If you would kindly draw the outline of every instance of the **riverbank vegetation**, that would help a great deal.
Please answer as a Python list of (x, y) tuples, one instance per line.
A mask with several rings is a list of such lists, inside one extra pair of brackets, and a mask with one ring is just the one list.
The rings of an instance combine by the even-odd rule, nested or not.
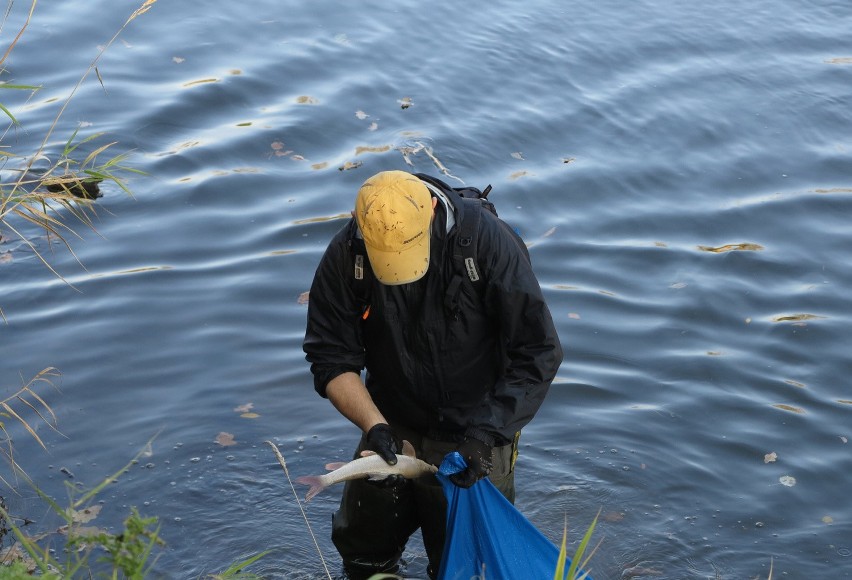
[[(103, 506), (95, 501), (99, 492), (119, 478), (138, 458), (78, 498), (79, 487), (68, 485), (70, 504), (65, 508), (41, 491), (23, 470), (16, 457), (12, 434), (13, 426), (35, 440), (42, 449), (47, 450), (40, 426), (58, 432), (57, 418), (49, 404), (49, 392), (58, 392), (59, 370), (49, 366), (28, 380), (20, 378), (21, 386), (7, 389), (11, 394), (0, 400), (0, 458), (0, 482), (14, 494), (22, 484), (34, 490), (61, 522), (54, 530), (27, 533), (32, 522), (27, 516), (10, 513), (0, 492), (0, 579), (39, 577), (48, 579), (94, 577), (142, 579), (156, 560), (155, 550), (163, 545), (156, 518), (143, 517), (134, 506), (117, 534), (91, 524)], [(20, 151), (9, 145), (7, 138), (23, 128), (21, 119), (3, 97), (11, 90), (37, 94), (41, 85), (7, 83), (9, 57), (32, 21), (38, 0), (31, 1), (11, 42), (0, 51), (0, 117), (8, 123), (0, 139), (0, 267), (9, 266), (15, 257), (1, 246), (12, 238), (38, 258), (55, 276), (62, 277), (45, 258), (45, 252), (28, 232), (34, 231), (47, 239), (48, 249), (58, 242), (74, 255), (68, 238), (78, 237), (75, 227), (94, 229), (95, 201), (101, 195), (100, 185), (109, 181), (128, 195), (132, 194), (123, 178), (126, 173), (142, 173), (126, 165), (127, 153), (112, 154), (116, 142), (102, 143), (104, 134), (79, 136), (79, 126), (67, 139), (57, 140), (54, 134), (69, 103), (92, 71), (103, 85), (97, 66), (99, 59), (133, 20), (148, 11), (157, 0), (145, 0), (103, 47), (64, 100), (50, 126), (34, 150)], [(234, 565), (214, 578), (254, 578), (241, 570), (264, 554)], [(14, 0), (8, 0), (0, 31), (9, 20), (14, 7)], [(0, 303), (0, 324), (8, 323)], [(0, 376), (0, 385), (8, 379)]]
[[(97, 55), (64, 100), (39, 145), (30, 151), (19, 151), (6, 144), (7, 138), (22, 127), (22, 122), (12, 109), (4, 105), (4, 95), (11, 91), (23, 91), (35, 95), (42, 87), (38, 85), (8, 83), (4, 77), (8, 76), (7, 63), (17, 44), (30, 25), (38, 0), (32, 0), (22, 23), (0, 58), (0, 118), (6, 117), (7, 125), (0, 139), (0, 227), (0, 245), (4, 236), (14, 236), (36, 255), (48, 269), (61, 278), (44, 257), (24, 228), (34, 224), (39, 232), (46, 232), (49, 243), (59, 242), (73, 252), (66, 239), (77, 235), (71, 224), (77, 223), (94, 230), (92, 215), (95, 201), (100, 195), (100, 183), (111, 182), (127, 193), (131, 193), (124, 180), (124, 173), (141, 173), (125, 164), (127, 153), (110, 155), (115, 142), (100, 144), (103, 134), (80, 137), (77, 129), (65, 140), (56, 140), (55, 133), (63, 114), (83, 83), (94, 72), (103, 85), (97, 66), (99, 60), (129, 24), (152, 7), (156, 0), (146, 0), (126, 21), (107, 43), (99, 49)], [(9, 0), (0, 29), (8, 19), (15, 3)], [(13, 259), (10, 254), (0, 250), (0, 265)], [(83, 146), (94, 148), (87, 153), (82, 154)], [(4, 316), (0, 303), (0, 318)]]

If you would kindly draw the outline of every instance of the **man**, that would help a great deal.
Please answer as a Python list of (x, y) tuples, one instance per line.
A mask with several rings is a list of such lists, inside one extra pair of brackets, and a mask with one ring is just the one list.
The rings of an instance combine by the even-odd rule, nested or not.
[[(403, 171), (386, 171), (369, 178), (358, 191), (353, 219), (333, 237), (317, 269), (311, 289), (304, 349), (314, 377), (315, 389), (364, 432), (355, 454), (371, 449), (393, 465), (403, 439), (411, 441), (419, 457), (438, 466), (445, 454), (457, 450), (465, 458), (468, 469), (451, 477), (456, 486), (469, 487), (487, 475), (508, 500), (514, 501), (514, 465), (520, 431), (536, 414), (563, 358), (560, 343), (524, 245), (493, 213), (482, 209), (473, 241), (476, 249), (476, 275), (482, 287), (475, 287), (454, 259), (454, 245), (458, 243), (463, 201), (437, 180), (424, 180)], [(385, 487), (366, 480), (347, 481), (339, 509), (333, 517), (332, 540), (342, 556), (345, 572), (353, 579), (396, 570), (409, 535), (421, 528), (432, 578), (439, 568), (446, 527), (446, 502), (436, 479), (432, 476), (418, 480), (394, 479)], [(358, 256), (366, 251), (368, 263)], [(366, 368), (365, 382), (359, 375)]]

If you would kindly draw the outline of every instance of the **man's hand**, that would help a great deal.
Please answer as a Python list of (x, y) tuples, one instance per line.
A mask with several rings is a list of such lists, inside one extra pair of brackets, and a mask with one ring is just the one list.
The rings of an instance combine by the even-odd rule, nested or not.
[(457, 450), (467, 464), (467, 468), (463, 471), (449, 476), (450, 481), (457, 486), (464, 488), (468, 488), (489, 474), (492, 468), (492, 446), (484, 442), (468, 436), (460, 445)]
[[(397, 461), (396, 453), (401, 452), (402, 444), (389, 425), (380, 422), (374, 426), (367, 432), (365, 446), (365, 450), (369, 450), (374, 452), (384, 459), (389, 465), (396, 465)], [(397, 486), (405, 483), (405, 479), (402, 475), (394, 474), (380, 480), (368, 480), (371, 484), (381, 487), (388, 488)]]
[(380, 423), (375, 425), (367, 432), (366, 439), (365, 449), (372, 451), (379, 455), (390, 465), (396, 465), (397, 461), (396, 453), (401, 452), (401, 443), (388, 424)]

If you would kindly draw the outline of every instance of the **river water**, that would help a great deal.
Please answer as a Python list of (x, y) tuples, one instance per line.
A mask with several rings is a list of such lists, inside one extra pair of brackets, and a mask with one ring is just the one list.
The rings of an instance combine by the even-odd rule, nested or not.
[[(103, 55), (62, 114), (45, 153), (53, 161), (76, 127), (81, 138), (104, 132), (80, 152), (111, 142), (142, 175), (127, 174), (133, 197), (110, 185), (97, 203), (96, 233), (76, 225), (71, 251), (16, 221), (63, 280), (58, 279), (5, 227), (0, 245), (0, 386), (6, 397), (47, 366), (60, 370), (59, 390), (39, 389), (57, 416), (59, 435), (28, 414), (48, 448), (44, 452), (15, 421), (6, 420), (19, 461), (42, 490), (63, 502), (67, 484), (91, 487), (132, 459), (154, 437), (150, 451), (98, 497), (104, 508), (93, 525), (116, 529), (132, 507), (160, 519), (165, 542), (151, 577), (200, 578), (264, 550), (272, 551), (250, 569), (270, 578), (321, 578), (324, 568), (285, 476), (265, 440), (277, 442), (294, 479), (349, 456), (358, 432), (314, 393), (302, 350), (306, 292), (325, 244), (342, 224), (361, 182), (380, 169), (408, 169), (494, 190), (490, 197), (526, 240), (565, 347), (565, 361), (540, 413), (524, 432), (518, 466), (518, 509), (557, 543), (566, 517), (572, 547), (600, 509), (594, 578), (767, 578), (852, 578), (852, 357), (852, 230), (852, 4), (836, 0), (765, 0), (698, 3), (533, 0), (525, 3), (259, 1), (218, 3), (161, 0), (133, 20)], [(2, 91), (1, 98), (23, 125), (3, 134), (3, 146), (25, 156), (37, 149), (78, 79), (142, 0), (39, 3), (29, 27), (5, 64), (1, 81), (44, 86), (37, 94)], [(340, 566), (328, 533), (341, 488), (331, 488), (304, 508), (331, 572)], [(11, 508), (46, 529), (55, 524), (34, 492), (21, 485), (20, 496), (4, 493)], [(11, 3), (1, 34), (4, 51), (22, 23), (29, 3)], [(424, 577), (425, 555), (415, 537), (406, 555), (408, 576)], [(5, 183), (24, 162), (14, 158), (2, 166)]]

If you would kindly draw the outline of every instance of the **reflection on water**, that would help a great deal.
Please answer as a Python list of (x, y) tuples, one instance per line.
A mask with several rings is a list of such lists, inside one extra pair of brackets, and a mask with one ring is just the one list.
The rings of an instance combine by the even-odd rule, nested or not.
[[(97, 524), (118, 527), (132, 505), (160, 518), (167, 547), (153, 568), (157, 577), (199, 578), (267, 549), (272, 552), (251, 570), (280, 578), (324, 578), (324, 569), (284, 474), (264, 441), (277, 443), (294, 477), (350, 456), (358, 432), (315, 394), (301, 350), (308, 286), (325, 244), (348, 217), (357, 187), (376, 170), (408, 169), (474, 185), (491, 184), (499, 213), (524, 235), (565, 345), (566, 359), (541, 412), (523, 434), (518, 470), (519, 508), (557, 544), (567, 515), (571, 546), (601, 508), (594, 578), (767, 578), (848, 578), (852, 519), (847, 502), (850, 459), (850, 241), (852, 120), (847, 105), (850, 59), (841, 53), (852, 23), (852, 10), (822, 0), (778, 9), (768, 2), (694, 5), (536, 2), (468, 7), (444, 1), (421, 7), (374, 2), (336, 5), (334, 12), (312, 3), (224, 3), (213, 14), (196, 3), (157, 3), (126, 30), (98, 64), (99, 79), (88, 79), (64, 113), (45, 154), (54, 157), (77, 126), (81, 137), (104, 131), (145, 175), (129, 180), (135, 197), (105, 186), (94, 226), (70, 242), (80, 261), (25, 224), (20, 225), (65, 280), (55, 278), (11, 231), (0, 232), (0, 382), (7, 392), (49, 366), (61, 370), (60, 392), (45, 393), (63, 435), (40, 431), (47, 454), (17, 424), (7, 423), (26, 471), (45, 491), (62, 500), (66, 483), (91, 487), (131, 459), (156, 434), (149, 455), (104, 491)], [(44, 85), (34, 97), (7, 90), (0, 97), (24, 125), (3, 134), (3, 151), (36, 148), (72, 86), (136, 3), (98, 1), (37, 9), (31, 25), (5, 65), (3, 80)], [(305, 509), (331, 571), (339, 562), (329, 538), (330, 516), (340, 496), (330, 490)], [(15, 513), (36, 513), (43, 530), (52, 525), (33, 493), (7, 499)], [(415, 540), (406, 554), (408, 575), (425, 576), (423, 548)], [(16, 162), (8, 159), (0, 168), (5, 183)], [(5, 30), (22, 17), (15, 5)]]

